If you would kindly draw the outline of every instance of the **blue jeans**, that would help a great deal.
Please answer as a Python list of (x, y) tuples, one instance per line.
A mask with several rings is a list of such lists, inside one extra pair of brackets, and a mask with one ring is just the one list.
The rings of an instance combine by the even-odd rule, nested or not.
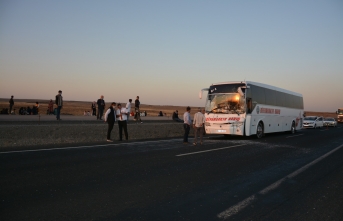
[(188, 137), (190, 130), (190, 125), (186, 124), (182, 125), (184, 126), (184, 130), (185, 130), (183, 142), (188, 142)]
[(62, 107), (63, 106), (58, 106), (57, 109), (57, 114), (56, 117), (58, 121), (60, 118), (60, 111)]

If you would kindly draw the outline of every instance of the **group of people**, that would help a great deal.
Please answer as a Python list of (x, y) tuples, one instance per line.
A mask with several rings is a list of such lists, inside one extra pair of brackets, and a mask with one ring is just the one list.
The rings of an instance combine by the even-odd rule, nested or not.
[[(105, 103), (103, 94), (100, 98), (95, 104), (95, 100), (92, 104), (92, 115), (97, 117), (98, 120), (102, 120), (102, 116), (104, 115), (104, 119), (105, 123), (108, 123), (107, 140), (109, 142), (113, 142), (111, 139), (111, 134), (115, 122), (118, 121), (119, 131), (119, 141), (122, 141), (122, 134), (124, 129), (125, 139), (128, 140), (128, 136), (127, 125), (131, 111), (131, 106), (132, 100), (131, 98), (124, 108), (120, 103), (116, 104), (115, 102), (112, 102), (111, 105), (105, 113), (103, 114), (105, 108)], [(193, 145), (197, 145), (197, 141), (198, 133), (200, 136), (200, 144), (202, 144), (204, 131), (205, 120), (204, 109), (199, 108), (197, 113), (194, 115), (194, 119), (192, 121), (190, 114), (191, 107), (187, 107), (182, 120), (178, 117), (178, 111), (176, 110), (173, 114), (172, 119), (177, 122), (183, 122), (184, 134), (183, 143), (188, 145), (188, 137), (190, 130), (191, 126), (193, 126), (195, 132)], [(60, 112), (63, 106), (63, 101), (62, 92), (63, 91), (59, 90), (55, 98), (56, 112), (56, 119), (61, 120), (60, 116)], [(37, 101), (36, 104), (32, 109), (29, 107), (25, 108), (21, 108), (19, 111), (20, 114), (35, 114), (39, 113), (39, 104)], [(139, 96), (137, 96), (135, 102), (135, 110), (134, 119), (138, 122), (143, 123), (140, 116), (140, 105)], [(14, 104), (13, 95), (9, 101), (9, 113), (11, 113)], [(53, 103), (51, 99), (48, 105), (48, 112), (51, 113), (53, 112)], [(97, 116), (96, 113), (96, 103), (98, 107), (98, 111)]]
[(39, 102), (35, 102), (37, 103), (31, 108), (28, 106), (27, 108), (23, 107), (22, 106), (19, 110), (19, 114), (22, 115), (35, 115), (39, 114)]
[[(102, 94), (96, 103), (95, 100), (92, 104), (92, 115), (95, 116), (95, 115), (97, 116), (97, 120), (102, 120), (102, 118), (104, 114), (104, 110), (106, 105), (104, 100), (104, 96)], [(135, 101), (135, 105), (134, 120), (138, 121), (142, 123), (142, 121), (140, 117), (140, 105), (139, 96), (137, 96)], [(129, 102), (127, 103), (125, 107), (128, 111), (127, 115), (128, 119), (132, 112), (131, 111), (131, 107), (132, 99), (129, 99)], [(98, 111), (96, 115), (96, 112), (96, 104), (98, 107)]]
[[(107, 140), (109, 142), (113, 142), (111, 139), (111, 134), (115, 122), (118, 121), (119, 131), (119, 141), (122, 141), (122, 138), (123, 130), (127, 141), (128, 139), (127, 125), (131, 111), (131, 105), (132, 99), (129, 99), (129, 102), (127, 103), (125, 107), (122, 107), (120, 103), (116, 104), (115, 102), (112, 102), (111, 105), (106, 112), (104, 116), (104, 121), (108, 123)], [(135, 102), (135, 120), (140, 121), (140, 123), (143, 123), (140, 117), (140, 111), (139, 107), (140, 105), (139, 96), (137, 96)], [(105, 102), (100, 101), (100, 105), (101, 104), (105, 104)], [(97, 118), (101, 120), (102, 114)], [(103, 96), (101, 96), (101, 97), (98, 101), (101, 99), (103, 100)], [(106, 105), (102, 105), (104, 109), (105, 106)]]
[[(32, 109), (30, 106), (26, 107), (20, 107), (19, 110), (19, 115), (35, 115), (40, 114), (40, 106), (39, 102), (36, 102), (32, 107)], [(16, 109), (13, 109), (14, 103), (14, 96), (12, 95), (9, 101), (9, 105), (8, 114), (15, 114), (14, 111)], [(47, 114), (53, 114), (53, 104), (52, 98), (48, 104)], [(6, 113), (7, 115), (7, 112)]]
[(200, 144), (202, 144), (203, 140), (202, 141), (203, 138), (205, 122), (205, 117), (204, 113), (205, 113), (204, 109), (198, 108), (198, 112), (196, 113), (195, 113), (193, 121), (191, 118), (190, 113), (191, 108), (187, 106), (186, 111), (183, 116), (184, 122), (184, 135), (183, 142), (184, 144), (188, 144), (188, 137), (190, 130), (191, 126), (193, 126), (194, 130), (194, 140), (193, 145), (197, 145), (197, 141), (198, 133), (200, 136)]

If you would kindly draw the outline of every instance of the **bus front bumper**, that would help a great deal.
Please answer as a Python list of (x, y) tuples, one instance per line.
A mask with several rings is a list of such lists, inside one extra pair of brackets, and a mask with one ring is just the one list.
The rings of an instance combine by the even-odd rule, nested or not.
[(244, 131), (244, 129), (243, 124), (211, 124), (205, 126), (206, 134), (219, 134), (236, 135), (243, 135)]

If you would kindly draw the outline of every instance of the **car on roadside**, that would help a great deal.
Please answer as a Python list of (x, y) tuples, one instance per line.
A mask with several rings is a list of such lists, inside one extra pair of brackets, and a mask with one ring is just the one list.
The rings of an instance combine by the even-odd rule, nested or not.
[(306, 116), (304, 119), (303, 123), (303, 127), (306, 128), (312, 128), (316, 129), (318, 126), (319, 128), (324, 126), (323, 117), (319, 116), (320, 117), (316, 116)]
[(324, 126), (331, 126), (336, 127), (337, 125), (337, 121), (333, 118), (324, 118)]

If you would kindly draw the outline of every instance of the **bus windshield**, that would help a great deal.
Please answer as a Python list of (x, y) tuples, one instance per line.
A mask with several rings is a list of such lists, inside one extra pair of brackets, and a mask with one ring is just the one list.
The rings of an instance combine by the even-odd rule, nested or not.
[(343, 113), (343, 109), (338, 109), (337, 113), (340, 115), (342, 115)]
[(209, 94), (207, 100), (205, 109), (207, 113), (214, 113), (233, 114), (244, 114), (245, 112), (245, 105), (244, 98), (239, 95), (241, 94), (235, 93), (231, 93), (227, 94)]

